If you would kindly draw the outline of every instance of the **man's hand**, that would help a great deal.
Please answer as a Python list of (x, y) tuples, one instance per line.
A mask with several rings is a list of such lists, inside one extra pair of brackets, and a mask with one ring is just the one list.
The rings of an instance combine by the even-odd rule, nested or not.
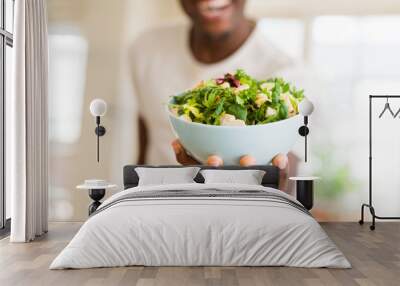
[[(277, 154), (272, 160), (272, 165), (278, 167), (280, 170), (279, 176), (280, 174), (279, 183), (279, 189), (283, 191), (287, 191), (287, 179), (289, 170), (288, 157), (286, 154)], [(255, 165), (256, 163), (255, 158), (249, 155), (246, 155), (240, 158), (240, 165), (243, 166), (248, 166)]]
[(198, 165), (201, 163), (199, 162), (189, 155), (188, 155), (186, 151), (178, 139), (176, 139), (171, 143), (173, 150), (174, 150), (177, 162), (181, 164), (182, 165)]
[[(180, 164), (185, 165), (195, 165), (200, 163), (188, 154), (178, 139), (176, 139), (171, 144), (176, 155), (176, 159)], [(279, 154), (272, 159), (272, 165), (276, 166), (281, 170), (285, 170), (288, 165), (288, 159), (287, 155), (283, 154)], [(241, 158), (240, 163), (241, 166), (249, 166), (257, 164), (255, 160), (251, 155), (246, 155)], [(207, 161), (209, 165), (222, 165), (223, 163), (222, 159), (215, 155), (210, 155)]]
[(281, 170), (283, 170), (287, 168), (288, 164), (288, 158), (286, 154), (277, 154), (272, 160), (272, 165), (277, 167)]
[(287, 192), (288, 184), (289, 165), (288, 155), (284, 154), (279, 154), (273, 158), (272, 163), (272, 164), (280, 169), (279, 189)]
[[(202, 164), (188, 154), (178, 139), (176, 139), (171, 143), (173, 150), (174, 150), (177, 162), (181, 164), (182, 165), (200, 165)], [(223, 161), (220, 157), (215, 155), (212, 155), (208, 157), (207, 161), (207, 165), (217, 167), (223, 165)]]
[[(274, 157), (272, 161), (272, 165), (278, 167), (280, 170), (280, 176), (279, 189), (285, 191), (287, 187), (287, 180), (289, 164), (288, 156), (285, 154), (279, 154)], [(176, 139), (171, 144), (175, 153), (177, 162), (183, 165), (200, 165), (201, 163), (196, 160), (188, 154), (178, 139)], [(255, 158), (249, 155), (246, 155), (241, 158), (240, 163), (241, 166), (250, 166), (256, 164)], [(208, 157), (207, 164), (214, 166), (219, 166), (223, 165), (223, 160), (216, 155), (212, 155)]]

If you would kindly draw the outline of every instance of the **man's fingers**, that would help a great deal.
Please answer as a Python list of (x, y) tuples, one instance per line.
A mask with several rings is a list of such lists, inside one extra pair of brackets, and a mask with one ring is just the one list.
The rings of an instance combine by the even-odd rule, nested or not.
[(277, 167), (282, 170), (286, 168), (288, 165), (288, 157), (284, 154), (278, 154), (278, 155), (274, 157), (272, 161), (272, 165), (276, 166)]
[(216, 167), (221, 166), (223, 165), (223, 161), (222, 158), (216, 155), (212, 155), (208, 157), (207, 161), (207, 165)]
[(256, 165), (256, 160), (253, 156), (249, 155), (246, 155), (241, 157), (239, 162), (240, 166), (246, 167), (254, 165)]
[(178, 139), (175, 139), (171, 144), (173, 149), (175, 153), (177, 162), (183, 165), (195, 165), (199, 164), (197, 161), (187, 154), (185, 150), (182, 145)]
[[(176, 156), (176, 160), (183, 165), (195, 165), (199, 163), (189, 155), (186, 152), (179, 140), (180, 139), (175, 139), (171, 144)], [(272, 159), (272, 164), (282, 170), (288, 167), (288, 159), (287, 155), (283, 154), (279, 154)], [(210, 155), (207, 160), (207, 165), (214, 166), (223, 166), (223, 159), (216, 155)], [(250, 166), (256, 163), (254, 158), (250, 156), (243, 156), (241, 159), (240, 165), (245, 166)]]
[(183, 148), (179, 140), (177, 139), (175, 140), (174, 140), (171, 144), (174, 151), (176, 155), (180, 154), (181, 152), (182, 154)]

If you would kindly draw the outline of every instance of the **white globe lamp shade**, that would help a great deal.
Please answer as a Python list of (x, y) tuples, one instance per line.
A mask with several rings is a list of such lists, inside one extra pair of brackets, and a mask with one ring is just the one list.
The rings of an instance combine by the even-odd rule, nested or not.
[(304, 98), (299, 104), (299, 109), (300, 113), (304, 116), (308, 116), (311, 115), (314, 110), (314, 106), (312, 102), (306, 98)]
[(105, 101), (101, 99), (93, 99), (90, 105), (90, 111), (92, 115), (96, 117), (99, 116), (104, 116), (107, 110), (107, 105)]

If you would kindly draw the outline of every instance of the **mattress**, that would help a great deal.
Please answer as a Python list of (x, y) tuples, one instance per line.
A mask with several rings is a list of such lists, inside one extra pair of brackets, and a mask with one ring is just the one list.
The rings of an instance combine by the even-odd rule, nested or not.
[(350, 263), (327, 235), (318, 223), (304, 207), (292, 197), (276, 189), (261, 186), (232, 184), (194, 184), (184, 184), (135, 187), (118, 193), (106, 200), (99, 208), (84, 224), (72, 240), (50, 265), (50, 269), (110, 267), (141, 265), (148, 266), (276, 266), (350, 268)]

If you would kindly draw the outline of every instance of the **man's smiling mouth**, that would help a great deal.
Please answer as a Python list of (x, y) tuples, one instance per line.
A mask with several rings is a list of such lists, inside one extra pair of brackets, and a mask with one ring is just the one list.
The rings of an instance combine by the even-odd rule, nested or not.
[(206, 0), (198, 2), (198, 9), (201, 15), (206, 18), (217, 18), (221, 16), (223, 15), (221, 14), (227, 10), (227, 8), (228, 8), (232, 6), (232, 0)]

